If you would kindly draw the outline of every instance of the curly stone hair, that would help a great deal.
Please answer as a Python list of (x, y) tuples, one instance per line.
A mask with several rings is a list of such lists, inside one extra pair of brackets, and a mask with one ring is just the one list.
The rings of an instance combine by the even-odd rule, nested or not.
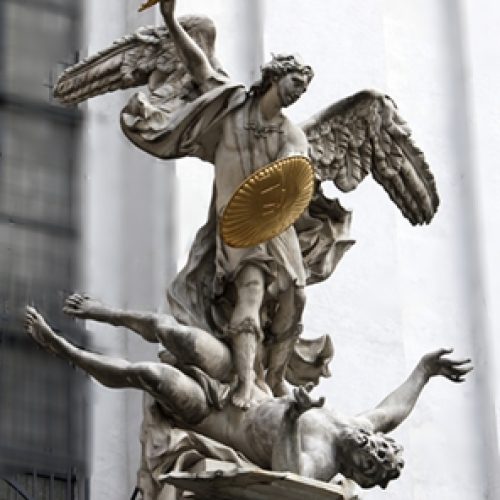
[(404, 465), (404, 461), (402, 457), (403, 448), (393, 439), (382, 433), (373, 433), (361, 428), (352, 428), (348, 427), (343, 430), (341, 435), (341, 439), (343, 443), (342, 447), (347, 452), (360, 451), (366, 456), (363, 465), (355, 465), (351, 464), (345, 469), (352, 469), (343, 472), (346, 476), (355, 480), (361, 487), (369, 487), (377, 485), (384, 489), (391, 480), (398, 478)]
[(299, 56), (295, 54), (277, 54), (279, 55), (272, 54), (272, 59), (261, 67), (261, 79), (253, 84), (250, 89), (250, 93), (257, 96), (265, 94), (272, 84), (272, 82), (292, 72), (297, 72), (307, 76), (308, 78), (308, 83), (312, 80), (314, 73), (311, 66), (304, 64)]

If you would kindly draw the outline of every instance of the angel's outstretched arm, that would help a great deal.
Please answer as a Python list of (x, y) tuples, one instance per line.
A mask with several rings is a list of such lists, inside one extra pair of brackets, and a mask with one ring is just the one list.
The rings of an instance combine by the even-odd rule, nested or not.
[(442, 356), (452, 353), (452, 349), (440, 349), (440, 350), (424, 355), (406, 381), (390, 394), (374, 409), (364, 413), (358, 417), (368, 419), (372, 425), (375, 432), (389, 432), (401, 424), (412, 411), (423, 388), (431, 377), (441, 375), (454, 382), (463, 382), (466, 374), (472, 370), (469, 359), (459, 361), (450, 359)]
[(202, 86), (215, 72), (207, 57), (203, 51), (189, 35), (184, 29), (175, 17), (174, 14), (176, 0), (161, 0), (160, 4), (160, 8), (165, 21), (175, 45), (180, 58), (197, 84)]

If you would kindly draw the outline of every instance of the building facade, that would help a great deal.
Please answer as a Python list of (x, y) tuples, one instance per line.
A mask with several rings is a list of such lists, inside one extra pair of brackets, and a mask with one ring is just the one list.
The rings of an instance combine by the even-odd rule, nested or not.
[[(366, 180), (355, 192), (342, 196), (330, 185), (324, 189), (354, 211), (352, 236), (358, 240), (328, 282), (306, 290), (305, 334), (312, 337), (330, 332), (336, 347), (332, 377), (315, 390), (344, 412), (358, 413), (373, 405), (402, 380), (423, 353), (441, 347), (455, 346), (457, 356), (472, 357), (476, 369), (464, 385), (455, 386), (444, 380), (431, 381), (412, 416), (394, 435), (405, 447), (406, 469), (388, 489), (363, 492), (363, 498), (393, 500), (499, 499), (498, 378), (499, 343), (494, 334), (500, 323), (500, 276), (495, 266), (500, 244), (497, 220), (500, 174), (494, 163), (499, 156), (496, 131), (500, 123), (500, 101), (494, 97), (500, 85), (500, 73), (491, 62), (499, 58), (496, 30), (500, 20), (500, 8), (491, 0), (484, 1), (480, 8), (470, 0), (334, 0), (211, 0), (178, 0), (179, 14), (204, 13), (214, 20), (218, 31), (217, 55), (233, 79), (249, 84), (259, 77), (259, 67), (272, 53), (299, 52), (316, 73), (308, 92), (286, 114), (298, 123), (336, 100), (364, 88), (377, 88), (392, 95), (434, 171), (442, 204), (431, 226), (412, 228), (374, 181)], [(119, 132), (118, 114), (128, 96), (122, 92), (96, 98), (76, 109), (64, 110), (48, 101), (49, 68), (70, 62), (78, 47), (82, 56), (92, 54), (139, 26), (163, 22), (155, 8), (137, 15), (138, 2), (130, 0), (87, 1), (81, 15), (70, 0), (0, 0), (1, 45), (0, 130), (0, 271), (1, 315), (0, 374), (0, 461), (9, 465), (15, 476), (39, 469), (27, 459), (46, 446), (65, 450), (63, 470), (79, 470), (64, 477), (89, 477), (89, 498), (119, 500), (131, 495), (140, 458), (141, 395), (128, 391), (112, 391), (90, 383), (88, 419), (76, 420), (72, 398), (86, 395), (80, 374), (38, 351), (20, 336), (17, 315), (24, 302), (34, 302), (58, 328), (92, 349), (134, 360), (154, 359), (157, 349), (123, 331), (92, 323), (80, 325), (62, 318), (60, 310), (65, 294), (79, 289), (119, 307), (154, 310), (165, 308), (163, 290), (186, 255), (195, 232), (205, 222), (213, 176), (211, 166), (188, 158), (174, 163), (155, 160), (133, 148)], [(19, 66), (19, 57), (33, 49), (33, 39), (55, 39), (58, 25), (72, 40), (56, 43), (51, 62), (33, 57), (32, 74)], [(19, 421), (29, 430), (42, 405), (49, 412), (43, 430), (23, 448), (23, 437), (10, 437)], [(72, 436), (88, 436), (88, 453), (68, 451), (67, 440)], [(52, 388), (63, 372), (67, 384), (55, 402), (37, 384)], [(48, 430), (54, 418), (72, 422), (63, 437)], [(40, 33), (45, 8), (60, 17)], [(50, 365), (55, 370), (45, 382), (38, 376)], [(84, 29), (80, 43), (77, 36), (79, 22)], [(79, 143), (80, 162), (73, 161)], [(38, 393), (39, 399), (19, 395)], [(57, 467), (50, 474), (61, 477)]]
[(0, 499), (13, 499), (15, 487), (36, 498), (46, 498), (51, 500), (88, 498), (88, 405), (89, 383), (84, 375), (59, 360), (49, 358), (28, 339), (23, 331), (22, 313), (26, 304), (34, 304), (52, 318), (57, 328), (65, 331), (79, 345), (85, 346), (88, 341), (82, 326), (67, 320), (61, 313), (62, 297), (76, 286), (78, 278), (78, 250), (81, 242), (78, 187), (80, 166), (78, 156), (83, 115), (78, 109), (63, 109), (51, 100), (51, 85), (54, 74), (78, 59), (81, 14), (79, 1), (1, 1), (0, 5), (0, 476), (11, 483), (0, 479)]

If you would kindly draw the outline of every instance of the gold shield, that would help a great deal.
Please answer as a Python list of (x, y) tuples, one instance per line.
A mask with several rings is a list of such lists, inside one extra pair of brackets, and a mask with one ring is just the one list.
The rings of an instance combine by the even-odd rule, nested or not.
[(294, 223), (308, 206), (313, 195), (314, 187), (314, 171), (309, 159), (303, 156), (291, 156), (274, 162), (258, 170), (251, 175), (240, 185), (231, 198), (223, 213), (220, 225), (221, 237), (226, 244), (233, 247), (244, 248), (254, 246), (271, 239), (280, 234)]

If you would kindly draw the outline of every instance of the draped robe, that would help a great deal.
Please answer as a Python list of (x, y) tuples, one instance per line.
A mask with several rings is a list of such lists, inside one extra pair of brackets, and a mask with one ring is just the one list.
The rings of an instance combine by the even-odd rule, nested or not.
[[(275, 238), (250, 249), (234, 249), (221, 242), (218, 224), (221, 210), (217, 198), (217, 191), (214, 186), (207, 222), (198, 232), (193, 243), (185, 266), (174, 279), (167, 292), (171, 313), (180, 323), (201, 328), (221, 337), (228, 321), (234, 300), (230, 286), (238, 271), (246, 264), (253, 264), (262, 269), (266, 277), (267, 298), (273, 300), (288, 286), (302, 286), (320, 282), (329, 277), (346, 251), (353, 243), (348, 234), (352, 215), (343, 208), (337, 200), (330, 200), (323, 195), (319, 186), (309, 207), (294, 225)], [(159, 94), (148, 97), (141, 93), (134, 95), (122, 112), (122, 128), (126, 136), (141, 149), (162, 159), (173, 159), (191, 155), (213, 164), (224, 120), (232, 119), (241, 108), (250, 110), (254, 97), (241, 86), (221, 78), (212, 82), (211, 88), (189, 101), (178, 97), (174, 99)], [(250, 155), (241, 155), (234, 162), (242, 167), (242, 180), (263, 165), (252, 165)], [(247, 149), (252, 140), (243, 124), (234, 123), (237, 140), (246, 142)], [(272, 311), (268, 312), (268, 320), (272, 322)], [(269, 157), (270, 162), (278, 158)]]

